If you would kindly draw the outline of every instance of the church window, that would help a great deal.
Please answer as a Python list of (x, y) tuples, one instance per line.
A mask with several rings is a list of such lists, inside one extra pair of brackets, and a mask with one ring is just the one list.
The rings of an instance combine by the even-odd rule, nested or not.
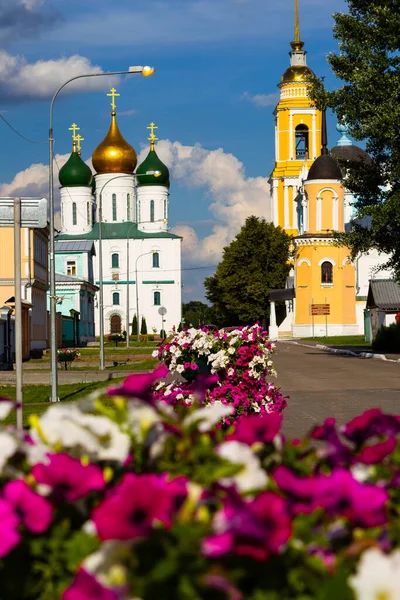
[(151, 200), (150, 203), (150, 221), (153, 222), (154, 222), (154, 200)]
[(113, 253), (111, 259), (112, 257), (112, 268), (119, 268), (119, 254), (115, 253)]
[(76, 261), (67, 261), (66, 266), (66, 274), (69, 276), (77, 276)]
[(296, 127), (295, 133), (296, 151), (296, 160), (304, 160), (309, 158), (309, 131), (307, 125), (301, 124)]
[(158, 252), (154, 252), (152, 256), (153, 256), (153, 268), (159, 268), (159, 254)]
[(127, 221), (130, 221), (131, 219), (131, 206), (130, 195), (128, 192), (127, 197)]
[(137, 221), (138, 222), (142, 221), (141, 220), (141, 204), (139, 199), (137, 209), (138, 210)]
[(164, 218), (166, 221), (167, 217), (167, 201), (168, 200), (164, 199)]
[(87, 223), (89, 226), (91, 221), (90, 218), (90, 205), (88, 201), (87, 204)]
[(157, 292), (154, 292), (154, 305), (156, 306), (160, 306), (161, 304), (161, 295), (159, 291), (155, 291)]
[(114, 292), (112, 296), (112, 301), (113, 305), (119, 305), (120, 303), (120, 296), (119, 292)]
[(112, 194), (112, 219), (113, 221), (117, 221), (117, 205), (116, 194)]
[(75, 202), (73, 202), (72, 205), (72, 217), (73, 225), (77, 225), (77, 207)]
[(326, 261), (322, 263), (321, 268), (321, 283), (324, 284), (333, 284), (333, 267), (331, 263), (327, 261)]

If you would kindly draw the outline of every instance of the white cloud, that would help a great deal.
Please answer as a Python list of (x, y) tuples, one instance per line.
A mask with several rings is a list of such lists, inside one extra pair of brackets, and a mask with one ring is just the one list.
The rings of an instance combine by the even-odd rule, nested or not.
[[(223, 247), (229, 244), (240, 229), (248, 216), (253, 215), (270, 219), (270, 192), (267, 178), (259, 177), (246, 177), (244, 166), (234, 155), (225, 153), (223, 149), (207, 150), (198, 145), (192, 146), (184, 146), (179, 142), (172, 142), (168, 140), (161, 140), (157, 146), (157, 151), (161, 159), (169, 166), (173, 179), (183, 186), (205, 188), (207, 194), (211, 199), (209, 210), (214, 220), (211, 234), (199, 240), (195, 229), (185, 224), (178, 224), (173, 231), (184, 237), (183, 252), (187, 263), (214, 264), (220, 260)], [(145, 157), (147, 149), (141, 152), (140, 161)]]
[[(4, 51), (0, 51), (0, 90), (2, 97), (29, 99), (27, 98), (49, 99), (61, 85), (69, 79), (81, 74), (94, 74), (104, 72), (99, 66), (92, 65), (89, 59), (78, 54), (68, 57), (63, 57), (57, 60), (40, 60), (30, 64), (24, 56), (13, 56)], [(102, 90), (118, 83), (119, 77), (92, 77), (79, 80), (68, 85), (64, 91), (69, 92), (80, 90), (84, 91), (93, 90)]]
[(246, 100), (254, 104), (259, 107), (263, 107), (272, 106), (276, 105), (279, 100), (279, 92), (275, 93), (267, 94), (268, 95), (260, 94), (252, 95), (248, 92), (243, 92), (242, 99)]
[(136, 109), (127, 109), (129, 110), (119, 111), (118, 112), (118, 117), (128, 117), (133, 116), (138, 113)]

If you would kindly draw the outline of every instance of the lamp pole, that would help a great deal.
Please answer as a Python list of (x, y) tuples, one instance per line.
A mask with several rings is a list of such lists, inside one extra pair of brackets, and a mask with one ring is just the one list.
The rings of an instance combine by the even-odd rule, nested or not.
[(50, 281), (50, 380), (51, 390), (50, 401), (55, 402), (59, 401), (58, 394), (57, 349), (56, 310), (56, 293), (55, 270), (55, 233), (54, 220), (55, 216), (54, 197), (54, 183), (53, 160), (54, 149), (53, 126), (53, 112), (55, 100), (66, 85), (74, 81), (85, 78), (111, 76), (129, 74), (136, 74), (140, 73), (145, 76), (151, 76), (154, 72), (154, 68), (146, 66), (132, 66), (128, 70), (100, 73), (81, 74), (70, 79), (60, 86), (53, 96), (50, 104), (49, 117), (49, 133), (48, 137), (49, 149), (49, 201), (50, 223), (50, 240), (49, 259)]

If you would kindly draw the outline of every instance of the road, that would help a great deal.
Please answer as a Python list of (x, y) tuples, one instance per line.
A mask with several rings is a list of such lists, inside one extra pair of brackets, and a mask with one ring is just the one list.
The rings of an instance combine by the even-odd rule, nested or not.
[(274, 362), (278, 375), (277, 384), (285, 395), (289, 395), (288, 406), (285, 410), (284, 432), (291, 437), (297, 437), (306, 433), (315, 425), (321, 423), (329, 416), (335, 417), (340, 425), (369, 408), (378, 407), (395, 414), (400, 414), (400, 363), (394, 363), (373, 359), (366, 359), (337, 355), (318, 350), (311, 346), (307, 348), (278, 341)]

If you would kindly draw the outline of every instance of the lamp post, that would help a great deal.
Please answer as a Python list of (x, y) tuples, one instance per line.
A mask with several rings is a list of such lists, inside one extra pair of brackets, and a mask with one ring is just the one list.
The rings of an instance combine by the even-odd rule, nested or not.
[(54, 145), (53, 130), (53, 110), (55, 101), (59, 94), (67, 85), (73, 81), (85, 78), (120, 75), (127, 74), (136, 74), (140, 73), (144, 76), (149, 76), (153, 74), (156, 69), (146, 66), (132, 66), (128, 70), (100, 73), (82, 74), (69, 79), (62, 85), (58, 89), (53, 96), (50, 104), (49, 117), (49, 133), (48, 137), (49, 149), (49, 201), (50, 223), (50, 240), (49, 259), (50, 281), (50, 370), (51, 368), (50, 381), (51, 389), (50, 402), (58, 402), (57, 344), (56, 317), (56, 293), (55, 270), (55, 255), (54, 196), (53, 150)]

